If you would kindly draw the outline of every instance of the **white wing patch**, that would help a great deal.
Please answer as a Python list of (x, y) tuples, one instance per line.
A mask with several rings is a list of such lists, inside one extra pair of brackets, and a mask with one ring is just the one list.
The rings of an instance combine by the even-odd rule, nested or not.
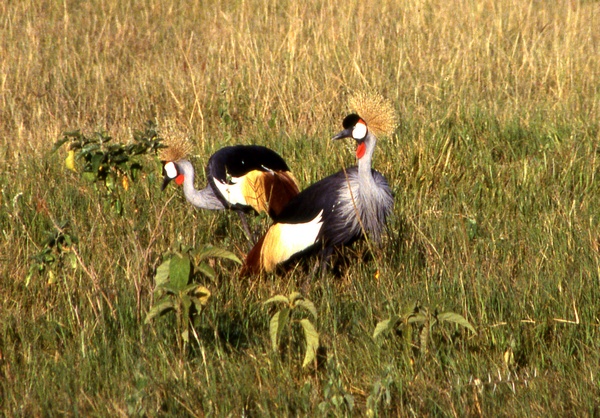
[(231, 184), (224, 183), (219, 180), (215, 178), (214, 180), (216, 186), (225, 199), (232, 205), (238, 204), (247, 206), (248, 204), (244, 196), (243, 191), (243, 183), (244, 179), (240, 177), (230, 177)]
[(264, 242), (261, 256), (263, 268), (268, 272), (273, 271), (277, 265), (288, 260), (294, 255), (310, 247), (315, 244), (323, 223), (322, 218), (323, 211), (321, 210), (315, 218), (307, 223), (291, 224), (278, 223), (273, 225), (268, 231)]
[(290, 257), (296, 253), (306, 249), (315, 244), (323, 223), (322, 218), (323, 210), (322, 209), (315, 218), (307, 223), (295, 224), (286, 224), (282, 223), (278, 224), (280, 236), (285, 238), (282, 243)]

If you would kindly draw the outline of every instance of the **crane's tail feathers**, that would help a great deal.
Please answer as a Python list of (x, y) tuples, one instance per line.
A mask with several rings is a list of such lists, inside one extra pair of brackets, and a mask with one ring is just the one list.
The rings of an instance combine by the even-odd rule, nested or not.
[(266, 235), (262, 236), (247, 255), (244, 264), (240, 273), (241, 277), (246, 277), (255, 275), (259, 275), (263, 269), (261, 258), (262, 249)]
[(246, 275), (258, 274), (262, 272), (272, 272), (280, 265), (288, 261), (293, 257), (298, 254), (311, 249), (318, 243), (317, 239), (319, 235), (322, 225), (322, 210), (314, 219), (306, 223), (292, 224), (276, 223), (272, 225), (266, 233), (249, 252), (246, 258), (245, 264), (242, 270), (242, 275)]
[(287, 235), (285, 232), (286, 226), (281, 224), (277, 224), (272, 225), (262, 238), (258, 241), (248, 254), (244, 265), (242, 269), (242, 276), (257, 275), (263, 272), (273, 272), (279, 264), (288, 260), (297, 250), (285, 239)]

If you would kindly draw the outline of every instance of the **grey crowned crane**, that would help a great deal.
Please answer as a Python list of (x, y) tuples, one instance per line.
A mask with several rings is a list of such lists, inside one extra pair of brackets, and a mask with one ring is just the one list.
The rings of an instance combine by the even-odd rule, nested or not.
[(172, 179), (177, 184), (183, 186), (184, 195), (187, 201), (197, 208), (212, 210), (232, 209), (238, 213), (242, 221), (244, 229), (248, 237), (252, 237), (244, 213), (251, 211), (264, 212), (273, 217), (280, 213), (289, 200), (299, 192), (296, 180), (284, 160), (274, 151), (266, 147), (255, 145), (238, 145), (221, 148), (209, 158), (206, 169), (208, 184), (204, 189), (199, 190), (194, 187), (195, 170), (189, 160), (181, 157), (182, 152), (176, 148), (164, 154), (173, 157), (164, 163), (163, 190)]
[(241, 275), (250, 275), (273, 271), (287, 261), (310, 253), (321, 252), (323, 262), (327, 261), (334, 248), (352, 243), (366, 234), (373, 241), (380, 242), (386, 221), (393, 208), (393, 197), (389, 186), (383, 175), (371, 167), (374, 152), (377, 140), (375, 133), (391, 133), (396, 125), (396, 117), (391, 105), (379, 96), (359, 96), (355, 99), (353, 108), (360, 112), (348, 115), (343, 122), (343, 130), (331, 139), (353, 138), (357, 143), (356, 154), (358, 165), (338, 172), (313, 184), (291, 199), (287, 206), (277, 215), (273, 217), (275, 222), (247, 255)]

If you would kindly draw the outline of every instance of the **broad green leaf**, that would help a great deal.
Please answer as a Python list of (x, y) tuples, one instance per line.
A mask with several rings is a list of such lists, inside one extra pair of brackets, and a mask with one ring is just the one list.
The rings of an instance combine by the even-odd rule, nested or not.
[(303, 299), (299, 300), (295, 303), (295, 306), (301, 307), (305, 309), (312, 314), (313, 317), (316, 321), (317, 317), (317, 311), (315, 307), (314, 303), (309, 300)]
[(123, 209), (122, 203), (120, 199), (116, 198), (113, 203), (115, 205), (113, 206), (115, 213), (117, 213), (118, 215), (122, 215)]
[(427, 320), (427, 316), (425, 314), (421, 313), (411, 314), (407, 319), (407, 323), (411, 324), (414, 323), (423, 323)]
[(155, 283), (156, 287), (158, 287), (166, 283), (168, 283), (171, 258), (169, 258), (165, 261), (157, 268), (155, 278)]
[(264, 305), (275, 302), (282, 302), (288, 304), (289, 304), (289, 301), (287, 297), (282, 295), (277, 295), (273, 297), (262, 303)]
[(191, 270), (191, 263), (189, 258), (186, 254), (182, 256), (174, 254), (171, 258), (169, 271), (170, 281), (171, 286), (175, 287), (176, 289), (181, 290), (188, 284), (190, 276)]
[(420, 339), (420, 352), (423, 357), (427, 354), (428, 350), (430, 328), (427, 323), (426, 325), (422, 327), (419, 337)]
[(181, 289), (175, 287), (169, 282), (165, 283), (164, 283), (159, 287), (160, 289), (165, 291), (174, 295), (179, 295), (179, 294), (181, 291)]
[(130, 174), (133, 181), (137, 181), (138, 179), (139, 173), (141, 172), (142, 168), (142, 166), (138, 163), (133, 163), (130, 168)]
[(63, 138), (56, 142), (55, 143), (53, 146), (51, 150), (52, 153), (56, 152), (63, 144), (70, 140), (70, 138), (66, 136), (63, 137)]
[(115, 189), (116, 182), (115, 177), (112, 173), (109, 173), (105, 178), (105, 185), (110, 192), (114, 191)]
[(289, 321), (290, 308), (285, 308), (280, 311), (274, 314), (270, 321), (269, 329), (272, 345), (274, 351), (278, 350), (279, 342), (282, 331)]
[(441, 322), (445, 321), (446, 322), (451, 322), (462, 326), (472, 331), (475, 335), (477, 333), (473, 326), (461, 315), (453, 312), (446, 312), (437, 315), (437, 320)]
[(147, 324), (155, 317), (170, 309), (174, 309), (174, 304), (172, 298), (166, 298), (154, 305), (148, 313), (145, 319), (145, 324)]
[(242, 264), (241, 260), (233, 253), (227, 250), (226, 250), (211, 246), (207, 246), (202, 249), (197, 251), (196, 256), (202, 260), (208, 258), (219, 258), (228, 259), (233, 261), (239, 264)]
[(85, 154), (89, 154), (100, 149), (100, 145), (94, 142), (90, 143), (89, 142), (81, 148), (80, 154), (85, 155)]
[(317, 351), (319, 347), (319, 335), (311, 322), (307, 319), (302, 319), (300, 322), (303, 328), (305, 337), (306, 345), (306, 351), (305, 356), (302, 367), (305, 367), (309, 364), (315, 359)]
[(184, 294), (191, 294), (193, 290), (197, 287), (198, 287), (198, 284), (194, 283), (190, 283), (183, 288), (179, 290), (179, 293)]
[(93, 155), (91, 160), (92, 168), (92, 172), (93, 172), (97, 175), (101, 174), (100, 173), (101, 167), (104, 160), (104, 155), (99, 153), (94, 155)]
[(288, 298), (289, 300), (290, 305), (292, 305), (293, 306), (295, 301), (299, 299), (301, 300), (304, 299), (301, 293), (299, 292), (293, 291)]
[(181, 297), (182, 315), (182, 316), (186, 322), (189, 317), (189, 311), (192, 304), (192, 301), (190, 296), (185, 294), (183, 294), (179, 297)]
[(344, 398), (348, 407), (349, 410), (352, 411), (354, 407), (354, 398), (350, 393), (346, 393), (345, 395), (344, 393)]
[(96, 181), (97, 175), (96, 177), (96, 173), (88, 171), (84, 172), (83, 172), (81, 176), (84, 180), (90, 182), (90, 183)]
[(72, 244), (72, 240), (70, 235), (66, 234), (64, 235), (63, 236), (64, 240), (64, 244), (60, 246), (62, 247), (60, 248), (65, 247), (70, 247)]
[(37, 265), (32, 265), (34, 266), (31, 266), (25, 279), (25, 286), (28, 287), (30, 283), (31, 279), (33, 275), (36, 271)]
[(213, 279), (216, 277), (216, 273), (214, 269), (211, 266), (204, 262), (201, 262), (196, 269), (204, 275), (211, 279)]
[(377, 323), (376, 327), (373, 334), (374, 339), (380, 335), (385, 332), (386, 333), (396, 328), (397, 324), (402, 318), (397, 315), (395, 315), (389, 319)]
[(65, 256), (65, 261), (69, 267), (73, 269), (74, 270), (76, 269), (78, 265), (78, 261), (76, 255), (72, 252), (68, 252)]
[(195, 308), (198, 313), (202, 311), (204, 305), (198, 298), (194, 296), (190, 296), (190, 298)]
[(344, 397), (341, 395), (333, 395), (331, 399), (332, 404), (337, 408), (339, 408), (343, 405), (344, 401)]

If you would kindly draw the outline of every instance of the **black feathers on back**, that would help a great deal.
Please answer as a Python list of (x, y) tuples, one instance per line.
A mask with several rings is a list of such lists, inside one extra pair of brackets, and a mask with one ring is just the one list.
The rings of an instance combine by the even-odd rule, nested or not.
[[(348, 218), (340, 211), (343, 205), (352, 204), (344, 200), (340, 193), (348, 188), (348, 178), (357, 176), (358, 167), (354, 166), (329, 176), (313, 184), (291, 199), (279, 215), (273, 217), (275, 222), (292, 224), (305, 223), (311, 221), (322, 211), (323, 226), (319, 234), (318, 240), (324, 240), (323, 244), (327, 246), (335, 246), (352, 242), (362, 235), (361, 230), (354, 230), (351, 225), (355, 217)], [(380, 173), (373, 169), (371, 171), (374, 179), (386, 181)], [(359, 200), (359, 195), (353, 197)]]
[(240, 177), (253, 170), (266, 171), (289, 171), (289, 168), (283, 159), (274, 151), (263, 146), (253, 145), (239, 145), (224, 147), (211, 156), (207, 164), (207, 176), (215, 178), (226, 184), (228, 176), (235, 177)]

